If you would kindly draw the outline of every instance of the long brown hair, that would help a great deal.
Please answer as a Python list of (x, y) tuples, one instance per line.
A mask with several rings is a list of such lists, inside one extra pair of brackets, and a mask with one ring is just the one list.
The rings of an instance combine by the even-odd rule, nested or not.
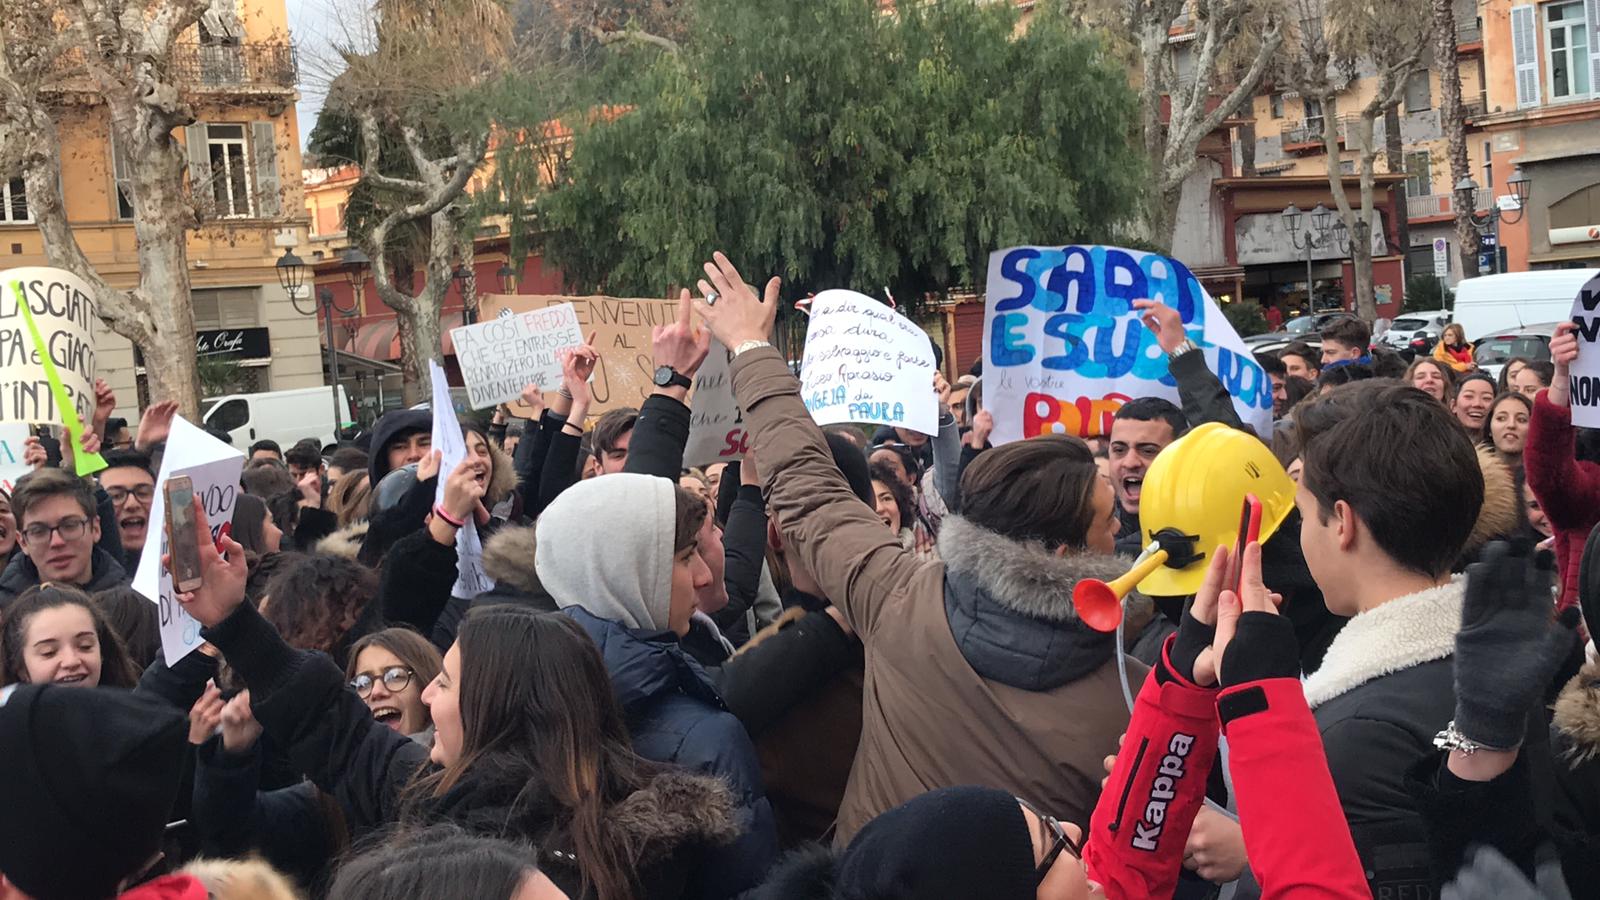
[(99, 607), (89, 595), (74, 587), (46, 583), (28, 589), (5, 610), (4, 621), (0, 625), (0, 686), (28, 682), (23, 655), (28, 620), (40, 611), (70, 605), (80, 606), (89, 613), (96, 633), (101, 659), (100, 686), (132, 688), (138, 684), (140, 671), (133, 661), (120, 637), (110, 625)]
[(472, 609), (461, 625), (457, 641), (461, 659), (460, 708), (463, 738), (459, 759), (415, 783), (411, 798), (439, 797), (476, 771), (507, 771), (526, 783), (512, 806), (548, 801), (560, 808), (555, 825), (567, 827), (585, 890), (601, 898), (632, 898), (637, 891), (636, 863), (641, 850), (606, 832), (603, 826), (605, 811), (648, 783), (660, 768), (634, 753), (620, 706), (598, 649), (580, 625), (563, 614), (541, 612), (522, 606), (498, 605)]

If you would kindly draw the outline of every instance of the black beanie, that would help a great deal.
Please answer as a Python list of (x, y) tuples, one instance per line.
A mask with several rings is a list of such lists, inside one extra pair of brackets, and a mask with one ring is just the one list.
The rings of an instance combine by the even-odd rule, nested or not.
[(834, 461), (839, 468), (853, 492), (868, 506), (872, 506), (874, 497), (867, 459), (863, 451), (846, 437), (826, 430), (824, 435)]
[(946, 900), (1032, 900), (1036, 893), (1036, 869), (1032, 837), (1017, 799), (1004, 792), (981, 787), (956, 787), (937, 790), (920, 796), (871, 820), (856, 836), (839, 860), (836, 893), (841, 900), (895, 900), (936, 897)]
[(162, 700), (120, 689), (20, 685), (0, 691), (0, 871), (24, 893), (40, 900), (77, 900), (112, 897), (123, 880), (138, 873), (157, 853), (177, 794), (187, 735), (187, 718)]

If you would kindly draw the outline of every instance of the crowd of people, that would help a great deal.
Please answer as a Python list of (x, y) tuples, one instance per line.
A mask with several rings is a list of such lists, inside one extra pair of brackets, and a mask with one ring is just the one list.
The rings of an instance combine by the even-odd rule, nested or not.
[[(177, 599), (202, 628), (201, 649), (167, 664), (155, 605), (128, 587), (146, 544), (175, 403), (154, 403), (130, 431), (105, 384), (79, 446), (109, 464), (92, 479), (72, 475), (71, 441), (31, 440), (28, 473), (0, 505), (0, 900), (339, 898), (1013, 900), (1344, 897), (1566, 898), (1600, 885), (1600, 680), (1582, 620), (1600, 614), (1600, 458), (1571, 424), (1566, 376), (1579, 348), (1569, 325), (1555, 334), (1552, 364), (1513, 360), (1498, 380), (1461, 367), (1455, 349), (1409, 362), (1375, 350), (1365, 324), (1350, 318), (1260, 361), (1275, 390), (1272, 432), (1249, 429), (1173, 308), (1135, 301), (1168, 362), (1181, 401), (1135, 397), (1100, 438), (1050, 434), (991, 447), (981, 368), (930, 384), (940, 406), (936, 433), (813, 424), (788, 361), (768, 342), (780, 297), (777, 278), (756, 289), (719, 253), (675, 322), (653, 331), (653, 364), (674, 374), (636, 409), (612, 408), (590, 422), (593, 345), (565, 352), (559, 390), (523, 392), (535, 416), (462, 422), (465, 457), (446, 471), (428, 409), (391, 411), (353, 442), (250, 445), (231, 526), (214, 542), (203, 504), (194, 503), (201, 583)], [(749, 445), (740, 460), (687, 468), (688, 387), (716, 338), (726, 351)], [(1123, 602), (1114, 632), (1073, 603), (1081, 585), (1114, 580), (1159, 546), (1167, 561)], [(460, 533), (473, 523), (488, 591), (463, 589)], [(1246, 490), (1263, 502), (1259, 540), (1232, 542)]]

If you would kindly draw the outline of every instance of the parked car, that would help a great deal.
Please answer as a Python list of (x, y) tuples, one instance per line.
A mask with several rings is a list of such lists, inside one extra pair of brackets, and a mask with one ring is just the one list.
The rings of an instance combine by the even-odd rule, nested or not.
[(1452, 313), (1446, 310), (1406, 313), (1392, 321), (1387, 332), (1377, 342), (1398, 351), (1409, 350), (1419, 354), (1431, 353), (1445, 328), (1452, 321)]
[(1355, 314), (1344, 310), (1334, 310), (1298, 317), (1289, 321), (1285, 326), (1285, 332), (1291, 335), (1299, 336), (1319, 334), (1322, 329), (1335, 320), (1342, 318), (1356, 318)]
[(1279, 332), (1269, 335), (1263, 335), (1255, 336), (1266, 340), (1246, 341), (1247, 346), (1253, 354), (1271, 354), (1276, 355), (1291, 343), (1298, 341), (1305, 343), (1314, 350), (1320, 352), (1321, 346), (1320, 338), (1314, 334), (1308, 335), (1291, 335)]
[(1517, 357), (1543, 361), (1551, 358), (1549, 343), (1559, 322), (1551, 322), (1503, 330), (1484, 337), (1475, 342), (1474, 359), (1479, 369), (1498, 379), (1501, 370), (1509, 359)]

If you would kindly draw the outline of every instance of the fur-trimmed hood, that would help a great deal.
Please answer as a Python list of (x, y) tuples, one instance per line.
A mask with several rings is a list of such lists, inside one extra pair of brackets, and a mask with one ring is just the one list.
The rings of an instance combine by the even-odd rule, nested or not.
[(1467, 542), (1461, 553), (1463, 557), (1473, 555), (1491, 540), (1517, 534), (1524, 520), (1521, 500), (1511, 471), (1493, 448), (1479, 445), (1476, 452), (1484, 483), (1484, 501)]
[(1320, 667), (1305, 679), (1304, 687), (1307, 703), (1313, 709), (1370, 681), (1418, 665), (1452, 656), (1462, 615), (1465, 581), (1459, 578), (1447, 584), (1401, 597), (1351, 618), (1330, 645)]
[(1121, 557), (1091, 553), (1055, 555), (1037, 541), (1015, 541), (954, 515), (945, 517), (939, 537), (939, 553), (945, 567), (944, 603), (951, 632), (965, 660), (983, 677), (1028, 690), (1049, 690), (1080, 679), (1100, 668), (1114, 654), (1114, 635), (1094, 631), (1079, 621), (1072, 600), (1073, 587), (1084, 578), (1109, 581), (1125, 573), (1130, 563)]
[(343, 527), (318, 541), (315, 547), (315, 553), (356, 561), (360, 550), (369, 528), (369, 521), (361, 520)]
[(629, 847), (640, 863), (645, 865), (666, 858), (682, 845), (718, 846), (732, 842), (739, 834), (732, 792), (721, 779), (668, 770), (655, 776), (647, 786), (635, 792), (607, 812), (605, 826), (618, 844)]
[(1569, 766), (1587, 763), (1600, 756), (1600, 663), (1590, 662), (1583, 667), (1562, 690), (1554, 707), (1554, 723), (1562, 739), (1562, 752)]
[(534, 559), (536, 543), (534, 527), (505, 525), (498, 530), (483, 544), (482, 560), (485, 572), (497, 585), (504, 584), (526, 594), (541, 595), (545, 593), (536, 572)]

